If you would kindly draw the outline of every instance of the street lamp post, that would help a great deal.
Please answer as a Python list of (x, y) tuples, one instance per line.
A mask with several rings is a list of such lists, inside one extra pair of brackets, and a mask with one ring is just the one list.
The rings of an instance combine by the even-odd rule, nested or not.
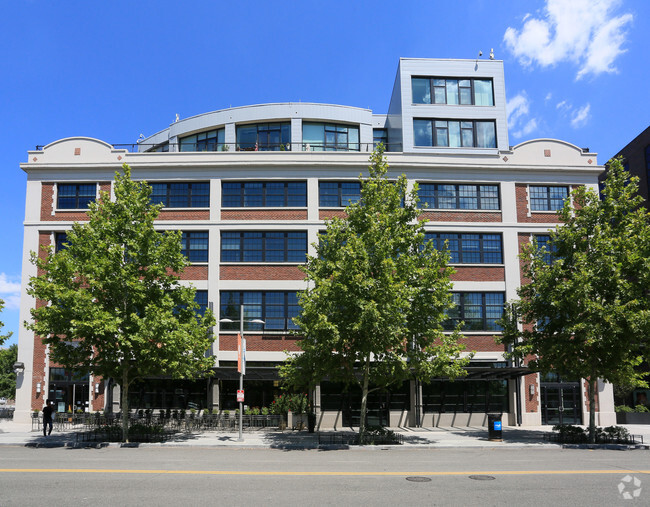
[[(243, 392), (243, 382), (245, 371), (245, 362), (246, 340), (244, 334), (244, 323), (247, 322), (255, 324), (265, 324), (265, 321), (258, 319), (253, 319), (246, 322), (244, 318), (244, 305), (241, 303), (239, 316), (240, 326), (240, 346), (239, 350), (240, 358), (239, 369), (240, 377), (239, 390)], [(239, 435), (238, 442), (243, 442), (243, 401), (239, 401), (239, 419), (238, 423), (239, 427)], [(220, 319), (220, 323), (233, 323), (234, 321), (228, 318)]]

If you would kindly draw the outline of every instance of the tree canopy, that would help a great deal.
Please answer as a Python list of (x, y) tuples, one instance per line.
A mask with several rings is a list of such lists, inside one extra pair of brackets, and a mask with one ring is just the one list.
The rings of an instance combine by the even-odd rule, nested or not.
[[(11, 332), (6, 335), (0, 335), (0, 345), (2, 345), (8, 338), (12, 336)], [(0, 313), (4, 308), (4, 302), (1, 298), (0, 301)], [(4, 326), (4, 323), (0, 321), (0, 332)]]
[(209, 309), (204, 315), (197, 315), (198, 305), (194, 302), (195, 289), (179, 283), (179, 275), (189, 262), (181, 252), (181, 231), (158, 232), (153, 225), (161, 207), (150, 203), (151, 186), (131, 180), (130, 167), (123, 165), (123, 174), (116, 173), (114, 185), (115, 200), (111, 201), (109, 193), (102, 193), (98, 201), (90, 204), (87, 223), (75, 223), (68, 234), (66, 247), (55, 253), (51, 247), (45, 247), (42, 256), (32, 251), (32, 262), (38, 267), (38, 276), (31, 277), (27, 293), (46, 305), (37, 304), (31, 312), (33, 320), (25, 325), (39, 336), (50, 348), (51, 360), (68, 368), (115, 380), (121, 387), (124, 439), (128, 438), (128, 387), (134, 380), (156, 375), (186, 378), (205, 374), (213, 364), (213, 359), (205, 356), (213, 340), (210, 331), (215, 321)]
[(368, 392), (400, 383), (415, 376), (423, 380), (442, 375), (454, 378), (464, 373), (463, 367), (469, 359), (459, 359), (464, 347), (458, 343), (459, 331), (444, 334), (442, 324), (447, 318), (446, 311), (452, 307), (450, 274), (454, 271), (448, 264), (448, 253), (436, 250), (431, 243), (425, 242), (424, 221), (419, 221), (417, 189), (408, 191), (405, 175), (392, 182), (387, 177), (387, 166), (382, 147), (370, 156), (369, 177), (360, 176), (361, 200), (346, 207), (346, 217), (329, 219), (325, 233), (320, 234), (315, 256), (309, 256), (304, 269), (309, 286), (300, 296), (301, 314), (293, 320), (300, 328), (302, 353), (293, 355), (280, 370), (290, 386), (296, 387), (313, 386), (325, 378), (362, 388), (360, 434), (364, 434)]
[(643, 199), (637, 195), (638, 179), (629, 177), (618, 159), (610, 162), (601, 200), (597, 192), (584, 186), (576, 188), (559, 213), (564, 224), (549, 232), (551, 247), (540, 248), (535, 242), (523, 248), (523, 275), (529, 281), (518, 290), (519, 300), (508, 303), (502, 324), (504, 328), (502, 340), (512, 346), (511, 356), (521, 359), (531, 358), (528, 363), (532, 369), (544, 372), (555, 372), (562, 376), (586, 378), (589, 382), (590, 436), (593, 442), (595, 426), (595, 391), (598, 377), (610, 383), (632, 384), (641, 382), (636, 367), (642, 362), (642, 345), (647, 336), (649, 319), (648, 290), (650, 223), (646, 209), (641, 206)]

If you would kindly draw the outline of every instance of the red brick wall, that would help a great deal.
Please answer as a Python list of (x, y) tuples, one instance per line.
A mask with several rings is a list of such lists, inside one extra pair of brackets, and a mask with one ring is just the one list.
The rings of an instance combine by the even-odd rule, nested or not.
[(221, 265), (220, 270), (220, 280), (303, 280), (305, 277), (299, 266), (293, 265), (286, 266), (280, 265), (267, 265), (263, 266), (257, 265)]
[[(271, 351), (275, 352), (287, 350), (288, 351), (299, 351), (300, 349), (297, 344), (298, 338), (291, 335), (273, 334), (256, 335), (247, 333), (246, 336), (246, 349), (249, 351)], [(237, 334), (221, 334), (219, 342), (220, 350), (225, 351), (237, 351)]]
[(307, 220), (307, 210), (286, 209), (276, 210), (272, 209), (266, 210), (235, 210), (221, 209), (221, 219), (224, 220), (286, 220)]
[(345, 210), (330, 209), (319, 210), (319, 220), (325, 220), (333, 218), (346, 218), (347, 214), (346, 214)]
[(157, 219), (160, 220), (210, 220), (210, 214), (209, 210), (202, 209), (192, 210), (170, 210), (162, 209)]
[(496, 343), (493, 335), (466, 335), (461, 338), (460, 342), (466, 345), (466, 351), (489, 352), (504, 352), (507, 347), (503, 344)]
[[(525, 380), (524, 384), (525, 394), (525, 412), (538, 412), (540, 403), (539, 402), (539, 387), (537, 384), (537, 374), (529, 374), (524, 377)], [(534, 394), (530, 394), (530, 385), (536, 386), (534, 388)]]
[(452, 274), (451, 279), (453, 281), (505, 281), (505, 268), (502, 266), (490, 266), (474, 267), (454, 266), (456, 273)]
[(419, 217), (420, 221), (425, 219), (432, 222), (470, 222), (474, 223), (479, 222), (502, 222), (502, 213), (499, 211), (483, 211), (469, 212), (447, 211), (423, 211)]
[(182, 274), (180, 276), (181, 280), (208, 280), (208, 265), (191, 265), (186, 267)]

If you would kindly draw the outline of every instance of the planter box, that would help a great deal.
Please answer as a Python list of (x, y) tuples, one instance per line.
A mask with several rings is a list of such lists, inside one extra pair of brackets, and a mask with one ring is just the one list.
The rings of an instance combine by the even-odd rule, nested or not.
[(617, 424), (643, 424), (650, 425), (650, 412), (617, 412), (616, 417)]

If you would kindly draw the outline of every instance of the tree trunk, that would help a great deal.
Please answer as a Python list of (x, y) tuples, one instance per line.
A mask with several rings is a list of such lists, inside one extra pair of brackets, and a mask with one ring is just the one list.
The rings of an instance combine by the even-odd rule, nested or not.
[(122, 441), (128, 443), (129, 441), (128, 437), (129, 427), (129, 417), (128, 394), (128, 389), (129, 385), (128, 376), (128, 370), (124, 368), (122, 377), (121, 394), (122, 423)]
[(593, 373), (588, 381), (589, 409), (589, 443), (595, 443), (595, 431), (596, 427), (595, 422), (595, 392), (597, 379)]
[(366, 422), (367, 404), (369, 385), (369, 377), (370, 359), (370, 355), (368, 354), (365, 362), (363, 374), (362, 393), (361, 407), (360, 414), (360, 420), (359, 437), (361, 445), (365, 444)]

